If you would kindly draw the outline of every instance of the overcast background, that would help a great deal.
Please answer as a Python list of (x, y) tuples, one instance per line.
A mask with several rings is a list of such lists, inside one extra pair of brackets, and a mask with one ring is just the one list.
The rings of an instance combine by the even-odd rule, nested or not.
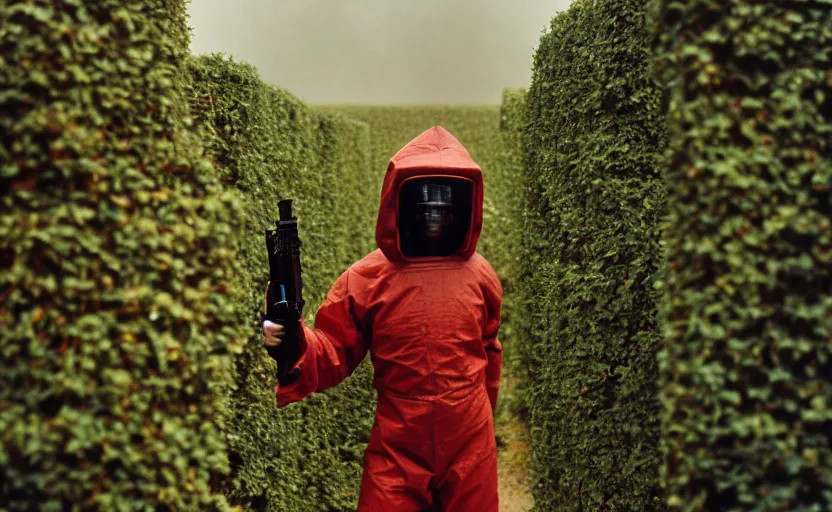
[(540, 37), (554, 14), (568, 7), (569, 0), (192, 0), (189, 9), (193, 31), (192, 52), (197, 53), (224, 52), (256, 66), (265, 81), (287, 89), (304, 100), (313, 103), (410, 104), (499, 104), (503, 87), (525, 87), (529, 84), (533, 55)]

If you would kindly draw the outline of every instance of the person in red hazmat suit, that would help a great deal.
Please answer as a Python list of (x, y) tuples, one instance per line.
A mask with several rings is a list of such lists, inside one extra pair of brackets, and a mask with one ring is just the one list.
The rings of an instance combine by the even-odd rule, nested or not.
[[(476, 249), (482, 226), (483, 173), (464, 148), (445, 128), (433, 127), (414, 139), (391, 158), (384, 180), (376, 230), (378, 249), (354, 264), (337, 279), (317, 313), (314, 330), (301, 322), (296, 330), (302, 353), (294, 365), (296, 378), (276, 387), (277, 404), (282, 407), (334, 386), (349, 376), (369, 351), (374, 367), (374, 383), (378, 396), (376, 419), (365, 455), (358, 510), (362, 512), (416, 512), (428, 510), (459, 512), (498, 512), (497, 457), (493, 419), (501, 372), (501, 346), (497, 336), (500, 325), (502, 289), (496, 273)], [(265, 344), (277, 346), (285, 334), (281, 325), (264, 322)]]

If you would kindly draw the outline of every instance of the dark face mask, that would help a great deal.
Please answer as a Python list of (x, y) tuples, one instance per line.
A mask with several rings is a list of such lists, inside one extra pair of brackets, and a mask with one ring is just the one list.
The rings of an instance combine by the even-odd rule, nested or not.
[(454, 214), (453, 209), (453, 195), (451, 185), (431, 183), (422, 183), (418, 185), (419, 198), (415, 206), (415, 228), (427, 239), (441, 239), (444, 232), (452, 226)]
[(446, 178), (425, 178), (408, 181), (402, 189), (400, 200), (399, 228), (404, 256), (413, 258), (451, 255), (459, 249), (467, 233), (470, 220), (471, 188), (469, 182), (460, 179)]

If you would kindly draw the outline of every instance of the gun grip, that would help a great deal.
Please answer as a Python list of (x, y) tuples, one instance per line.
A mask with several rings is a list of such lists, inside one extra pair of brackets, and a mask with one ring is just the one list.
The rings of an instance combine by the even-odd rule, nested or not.
[(299, 369), (292, 369), (300, 357), (300, 343), (297, 337), (304, 301), (290, 302), (285, 300), (285, 288), (282, 284), (280, 300), (276, 300), (270, 284), (267, 300), (265, 319), (284, 327), (283, 341), (277, 347), (265, 346), (267, 353), (277, 362), (278, 372), (278, 380), (281, 385), (287, 385), (296, 380), (300, 374)]

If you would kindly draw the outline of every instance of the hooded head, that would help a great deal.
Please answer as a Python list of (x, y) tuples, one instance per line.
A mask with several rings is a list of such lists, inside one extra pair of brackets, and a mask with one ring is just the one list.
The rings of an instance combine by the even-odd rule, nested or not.
[[(445, 225), (445, 242), (438, 258), (467, 260), (475, 253), (482, 226), (483, 187), (481, 170), (458, 140), (444, 128), (436, 126), (422, 133), (394, 155), (388, 166), (382, 190), (376, 233), (377, 244), (389, 261), (400, 263), (427, 259), (418, 256), (408, 230), (413, 228), (414, 215), (421, 215), (420, 219), (425, 221), (427, 232), (439, 224)], [(452, 215), (436, 219), (450, 203), (453, 207)]]

